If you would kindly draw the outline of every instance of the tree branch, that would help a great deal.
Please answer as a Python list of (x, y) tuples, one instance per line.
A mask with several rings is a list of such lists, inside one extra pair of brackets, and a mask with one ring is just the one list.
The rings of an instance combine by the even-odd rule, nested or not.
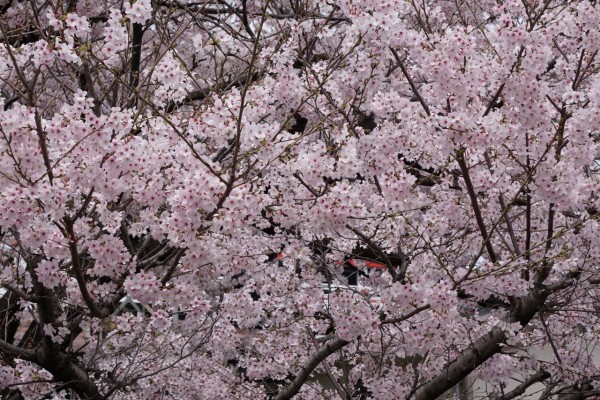
[[(323, 366), (328, 377), (334, 387), (340, 396), (341, 399), (346, 400), (351, 400), (352, 398), (351, 394), (346, 391), (346, 390), (335, 377), (332, 372), (327, 361), (323, 360)], [(318, 348), (318, 342), (313, 333), (308, 326), (306, 329), (310, 338), (314, 345)]]
[(315, 368), (324, 360), (329, 356), (350, 343), (350, 342), (338, 338), (336, 338), (328, 342), (309, 359), (306, 364), (297, 375), (293, 382), (281, 390), (273, 400), (286, 400), (290, 399), (297, 394)]
[[(502, 345), (508, 338), (504, 330), (497, 326), (477, 340), (454, 360), (447, 364), (439, 374), (424, 384), (417, 392), (415, 398), (417, 400), (428, 400), (437, 398), (457, 384), (483, 363), (501, 351)], [(529, 294), (515, 300), (515, 305), (507, 322), (518, 322), (523, 326), (527, 325), (543, 306), (547, 298), (553, 291), (546, 287), (534, 288)], [(569, 284), (569, 281), (564, 281), (558, 288)]]
[(361, 239), (380, 257), (385, 264), (388, 271), (392, 277), (394, 282), (396, 282), (404, 280), (404, 274), (402, 275), (399, 274), (389, 258), (382, 249), (369, 238), (361, 232), (354, 228), (349, 225), (345, 227), (354, 233)]
[(413, 92), (422, 106), (427, 115), (428, 116), (432, 116), (428, 106), (423, 98), (420, 93), (414, 82), (410, 76), (401, 59), (398, 54), (394, 48), (390, 47), (390, 49), (399, 66), (401, 70), (408, 82)]
[(43, 129), (41, 116), (36, 108), (34, 117), (35, 121), (37, 135), (39, 144), (47, 174), (51, 186), (53, 182), (53, 175), (51, 163), (47, 147), (45, 135)]
[(81, 265), (76, 241), (77, 239), (73, 227), (73, 222), (65, 216), (64, 220), (66, 232), (68, 233), (69, 247), (70, 250), (73, 268), (75, 275), (82, 297), (92, 314), (93, 315), (99, 318), (104, 318), (111, 314), (106, 309), (102, 309), (97, 308), (87, 288), (83, 271)]
[(29, 361), (36, 361), (36, 353), (35, 349), (25, 349), (21, 347), (16, 346), (5, 341), (0, 339), (0, 350), (9, 354), (14, 357)]
[(386, 319), (384, 319), (381, 323), (382, 325), (396, 323), (404, 321), (420, 313), (421, 312), (431, 308), (430, 304), (419, 307), (418, 307), (412, 311), (402, 316), (394, 318)]
[(551, 377), (551, 374), (546, 371), (539, 371), (520, 384), (516, 388), (502, 396), (495, 398), (495, 400), (510, 400), (517, 397), (521, 395), (531, 386), (536, 383), (541, 382)]
[[(141, 56), (143, 33), (143, 26), (138, 23), (133, 23), (132, 26), (131, 52), (129, 85), (132, 91), (136, 92), (139, 81), (139, 77), (141, 61)], [(129, 107), (133, 106), (135, 103), (136, 96), (132, 96), (130, 102)]]
[(456, 158), (458, 164), (461, 170), (462, 174), (476, 219), (484, 244), (492, 262), (497, 263), (498, 259), (494, 250), (484, 222), (479, 204), (477, 198), (470, 176), (468, 167), (467, 167), (464, 155), (465, 150), (462, 149), (458, 151)]
[[(502, 93), (505, 86), (505, 81), (499, 87), (488, 103), (488, 104), (484, 112), (483, 117), (486, 117), (497, 103), (498, 100)], [(525, 50), (525, 46), (521, 46), (515, 62), (512, 66), (509, 72), (509, 75), (512, 74), (516, 67), (519, 65), (521, 57), (523, 56)]]
[(24, 300), (35, 303), (35, 302), (40, 301), (38, 297), (34, 295), (29, 295), (17, 288), (8, 283), (0, 281), (0, 287), (4, 287), (6, 289)]
[(313, 188), (304, 181), (301, 176), (298, 172), (295, 172), (293, 175), (308, 191), (316, 197), (320, 197), (320, 194)]

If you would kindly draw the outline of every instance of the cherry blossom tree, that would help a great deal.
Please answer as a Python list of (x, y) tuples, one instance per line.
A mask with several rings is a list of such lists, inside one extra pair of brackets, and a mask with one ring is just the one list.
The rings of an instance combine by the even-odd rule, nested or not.
[[(487, 383), (486, 398), (511, 399), (533, 394), (537, 399), (582, 399), (600, 396), (600, 203), (596, 159), (600, 153), (600, 5), (594, 0), (123, 0), (0, 0), (0, 335), (0, 397), (8, 399), (320, 399), (436, 399), (467, 379)], [(366, 261), (382, 267), (360, 276), (360, 286), (349, 285), (347, 270), (356, 275)], [(125, 298), (143, 305), (146, 311), (122, 312)]]

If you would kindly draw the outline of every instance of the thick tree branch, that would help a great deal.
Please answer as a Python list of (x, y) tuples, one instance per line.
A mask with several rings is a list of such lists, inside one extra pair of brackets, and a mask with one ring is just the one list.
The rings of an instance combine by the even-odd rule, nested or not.
[(33, 349), (25, 349), (21, 347), (11, 344), (3, 340), (0, 340), (0, 350), (7, 353), (13, 357), (18, 358), (29, 361), (36, 361), (36, 351)]
[(17, 315), (20, 307), (19, 296), (9, 291), (0, 296), (0, 339), (10, 343), (14, 343), (15, 335), (20, 324), (20, 320)]
[[(326, 373), (330, 381), (338, 393), (341, 399), (346, 400), (351, 400), (352, 398), (351, 394), (346, 391), (346, 390), (335, 377), (332, 372), (327, 360), (323, 360), (322, 363)], [(314, 345), (318, 348), (318, 342), (315, 336), (308, 326), (306, 329), (310, 338)]]
[(290, 399), (297, 394), (315, 368), (324, 360), (331, 355), (350, 343), (350, 342), (343, 340), (339, 338), (335, 338), (328, 342), (312, 356), (290, 384), (281, 390), (273, 400), (286, 400)]
[(415, 400), (429, 400), (438, 398), (442, 394), (456, 385), (463, 379), (468, 376), (471, 372), (501, 350), (501, 344), (508, 339), (505, 333), (500, 327), (496, 327), (477, 340), (456, 359), (450, 363), (434, 378), (429, 381), (418, 390), (415, 396)]
[(142, 24), (136, 23), (132, 23), (131, 48), (130, 69), (129, 82), (129, 86), (134, 93), (130, 101), (129, 107), (133, 106), (137, 97), (135, 94), (137, 91), (137, 87), (139, 83), (139, 78), (141, 62), (142, 41), (144, 32)]
[(0, 287), (3, 287), (17, 296), (23, 299), (24, 300), (32, 302), (37, 302), (39, 299), (34, 295), (29, 295), (19, 289), (8, 283), (0, 281)]
[[(417, 400), (429, 400), (437, 398), (457, 384), (483, 363), (501, 351), (503, 345), (508, 338), (504, 330), (497, 326), (478, 339), (467, 349), (451, 362), (434, 378), (425, 383), (417, 392), (415, 398)], [(526, 296), (516, 299), (514, 308), (507, 322), (519, 322), (523, 327), (533, 318), (542, 307), (552, 291), (547, 288), (535, 288)], [(559, 287), (570, 284), (566, 280)]]
[(539, 371), (524, 381), (511, 391), (502, 396), (494, 398), (497, 400), (510, 400), (517, 397), (521, 395), (531, 386), (539, 382), (541, 382), (551, 377), (551, 374), (546, 371)]
[(600, 395), (600, 390), (594, 388), (588, 381), (584, 383), (579, 383), (575, 385), (569, 387), (565, 390), (561, 390), (560, 400), (582, 400), (598, 396)]
[(55, 347), (45, 354), (40, 354), (39, 350), (36, 362), (51, 373), (56, 380), (61, 382), (65, 382), (67, 386), (71, 388), (84, 400), (101, 400), (103, 397), (98, 388), (84, 370), (55, 346)]

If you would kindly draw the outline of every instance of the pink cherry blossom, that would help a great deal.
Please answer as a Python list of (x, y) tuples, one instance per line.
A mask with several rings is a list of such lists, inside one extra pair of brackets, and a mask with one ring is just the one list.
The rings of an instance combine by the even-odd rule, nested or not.
[(169, 2), (143, 0), (108, 2), (0, 2), (0, 397), (10, 399), (372, 399), (503, 398), (594, 398), (600, 396), (600, 199), (600, 9), (596, 1), (389, 0)]

